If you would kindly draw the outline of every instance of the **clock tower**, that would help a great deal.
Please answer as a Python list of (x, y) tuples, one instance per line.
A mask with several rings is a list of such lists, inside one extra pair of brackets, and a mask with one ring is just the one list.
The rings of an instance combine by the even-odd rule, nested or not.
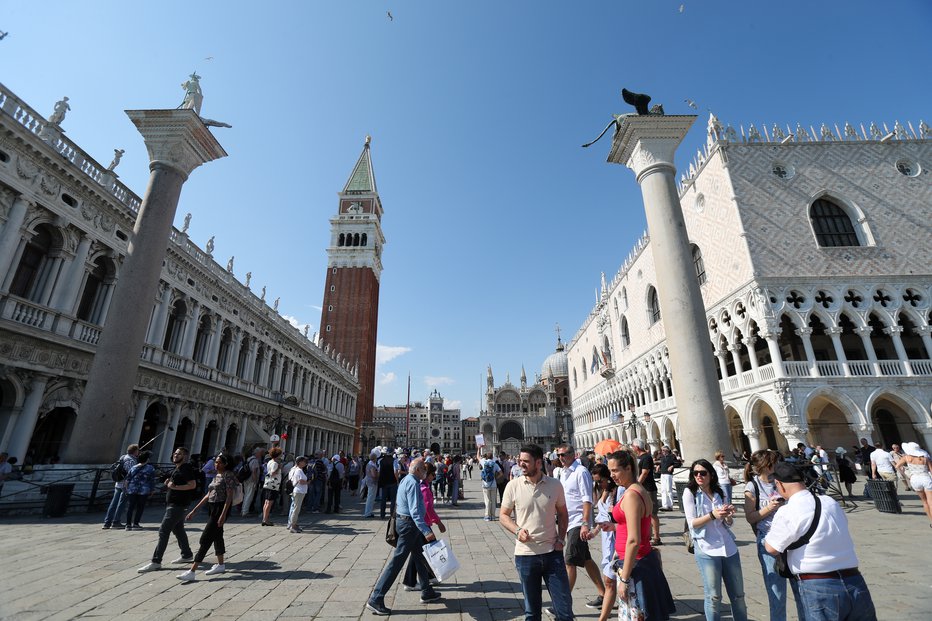
[(356, 433), (353, 444), (353, 453), (361, 452), (360, 430), (364, 424), (371, 422), (373, 416), (379, 289), (382, 267), (381, 256), (385, 241), (381, 228), (382, 206), (378, 193), (371, 162), (370, 149), (371, 138), (367, 136), (363, 150), (344, 188), (338, 195), (338, 213), (330, 219), (331, 236), (320, 326), (320, 347), (328, 345), (352, 365), (358, 365), (358, 379), (360, 387), (355, 414)]

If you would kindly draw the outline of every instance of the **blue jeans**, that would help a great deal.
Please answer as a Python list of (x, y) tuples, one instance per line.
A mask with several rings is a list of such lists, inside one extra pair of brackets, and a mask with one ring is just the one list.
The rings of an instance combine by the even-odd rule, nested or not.
[(433, 594), (433, 590), (429, 582), (428, 567), (422, 548), (424, 536), (410, 518), (398, 516), (396, 522), (396, 526), (398, 533), (398, 540), (394, 552), (379, 578), (369, 599), (369, 603), (376, 603), (384, 605), (384, 597), (403, 568), (410, 555), (414, 564), (421, 590), (422, 597)]
[[(767, 552), (764, 545), (766, 534), (761, 531), (757, 536), (757, 551), (762, 570), (765, 587), (768, 597), (770, 616), (771, 621), (785, 621), (786, 617), (787, 593), (787, 579), (778, 574), (776, 568), (776, 557)], [(798, 616), (802, 619), (802, 611), (797, 597), (797, 606)]]
[(325, 482), (322, 480), (315, 480), (309, 484), (309, 495), (310, 511), (320, 511), (322, 502), (325, 500), (324, 494)]
[(799, 617), (804, 621), (876, 621), (877, 617), (874, 605), (866, 583), (861, 575), (842, 578), (820, 579), (795, 581), (794, 592), (798, 592), (804, 614)]
[(398, 486), (396, 482), (395, 484), (386, 485), (381, 487), (381, 518), (385, 520), (386, 514), (386, 504), (389, 499), (391, 500), (392, 510), (395, 506), (396, 496)]
[(121, 515), (127, 504), (128, 496), (122, 488), (115, 488), (113, 497), (106, 513), (104, 524), (108, 526), (114, 523), (121, 523)]
[(743, 579), (740, 560), (740, 556), (737, 552), (729, 557), (715, 557), (704, 554), (697, 546), (695, 550), (695, 557), (702, 578), (704, 591), (704, 609), (706, 621), (720, 621), (721, 617), (722, 585), (723, 579), (730, 603), (733, 621), (748, 621), (743, 585)]
[(291, 505), (289, 510), (288, 519), (288, 523), (289, 527), (298, 527), (298, 521), (301, 511), (306, 493), (293, 492)]
[(550, 594), (556, 621), (569, 621), (573, 620), (572, 603), (568, 577), (562, 551), (556, 550), (549, 553), (538, 555), (515, 555), (515, 564), (521, 583), (524, 599), (525, 621), (541, 621), (542, 609), (542, 592), (541, 581), (545, 583)]
[(461, 482), (460, 479), (455, 479), (452, 484), (452, 488), (451, 503), (454, 506), (458, 504), (459, 496), (459, 491)]

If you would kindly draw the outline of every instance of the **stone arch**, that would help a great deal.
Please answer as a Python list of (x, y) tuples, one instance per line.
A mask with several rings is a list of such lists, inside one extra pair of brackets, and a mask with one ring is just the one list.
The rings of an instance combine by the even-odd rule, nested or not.
[(857, 434), (852, 430), (852, 426), (861, 426), (870, 424), (859, 406), (846, 394), (839, 392), (828, 386), (822, 386), (809, 393), (803, 400), (803, 410), (809, 432), (809, 440), (814, 444), (819, 444), (827, 449), (839, 446), (848, 447), (857, 443)]
[(750, 444), (748, 439), (744, 432), (745, 427), (745, 423), (735, 405), (729, 403), (725, 403), (724, 412), (728, 426), (731, 445), (726, 447), (718, 447), (718, 449), (723, 451), (726, 455), (726, 459), (731, 457), (732, 452), (736, 450), (740, 453), (746, 450), (750, 450)]
[[(901, 431), (909, 431), (901, 440), (911, 440), (920, 435), (921, 427), (932, 427), (932, 417), (920, 401), (912, 395), (899, 388), (893, 387), (885, 387), (874, 390), (866, 401), (865, 410), (870, 415), (872, 425), (874, 421), (874, 413), (888, 402), (900, 410), (903, 416), (898, 417), (898, 424), (903, 423), (911, 425), (913, 429), (905, 429)], [(892, 409), (888, 406), (888, 410)]]
[[(148, 405), (144, 415), (144, 419), (139, 438), (130, 438), (130, 442), (134, 442), (142, 446), (154, 440), (157, 435), (163, 430), (165, 430), (168, 422), (169, 414), (168, 409), (165, 404), (156, 401)], [(154, 442), (148, 446), (148, 450), (153, 450)], [(153, 459), (153, 463), (157, 460)]]
[(67, 406), (63, 407), (55, 407), (39, 416), (30, 440), (27, 455), (31, 453), (34, 464), (48, 463), (53, 458), (60, 457), (73, 430), (77, 417), (77, 412), (74, 407)]

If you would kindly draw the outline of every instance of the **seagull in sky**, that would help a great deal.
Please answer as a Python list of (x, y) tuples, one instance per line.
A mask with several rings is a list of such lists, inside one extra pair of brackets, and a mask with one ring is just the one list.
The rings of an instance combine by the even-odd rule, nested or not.
[(392, 14), (391, 11), (387, 11), (387, 16), (390, 20), (391, 22), (394, 19)]
[(0, 40), (4, 39), (10, 33), (6, 32), (0, 31)]
[(694, 109), (698, 109), (698, 107), (696, 103), (692, 100), (688, 98), (684, 100), (690, 108)]
[(204, 61), (210, 61), (214, 59), (214, 57), (213, 56), (212, 56), (205, 57)]

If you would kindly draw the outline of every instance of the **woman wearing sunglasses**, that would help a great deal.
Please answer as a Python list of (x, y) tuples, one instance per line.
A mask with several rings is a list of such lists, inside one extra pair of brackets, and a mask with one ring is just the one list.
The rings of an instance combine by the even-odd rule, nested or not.
[(735, 511), (734, 506), (725, 502), (725, 497), (712, 464), (707, 460), (701, 459), (694, 462), (691, 467), (687, 487), (683, 494), (683, 503), (687, 521), (694, 541), (696, 561), (703, 581), (705, 617), (707, 621), (719, 621), (721, 617), (722, 587), (723, 578), (730, 603), (734, 621), (747, 621), (747, 615), (740, 559), (734, 537), (730, 529)]

